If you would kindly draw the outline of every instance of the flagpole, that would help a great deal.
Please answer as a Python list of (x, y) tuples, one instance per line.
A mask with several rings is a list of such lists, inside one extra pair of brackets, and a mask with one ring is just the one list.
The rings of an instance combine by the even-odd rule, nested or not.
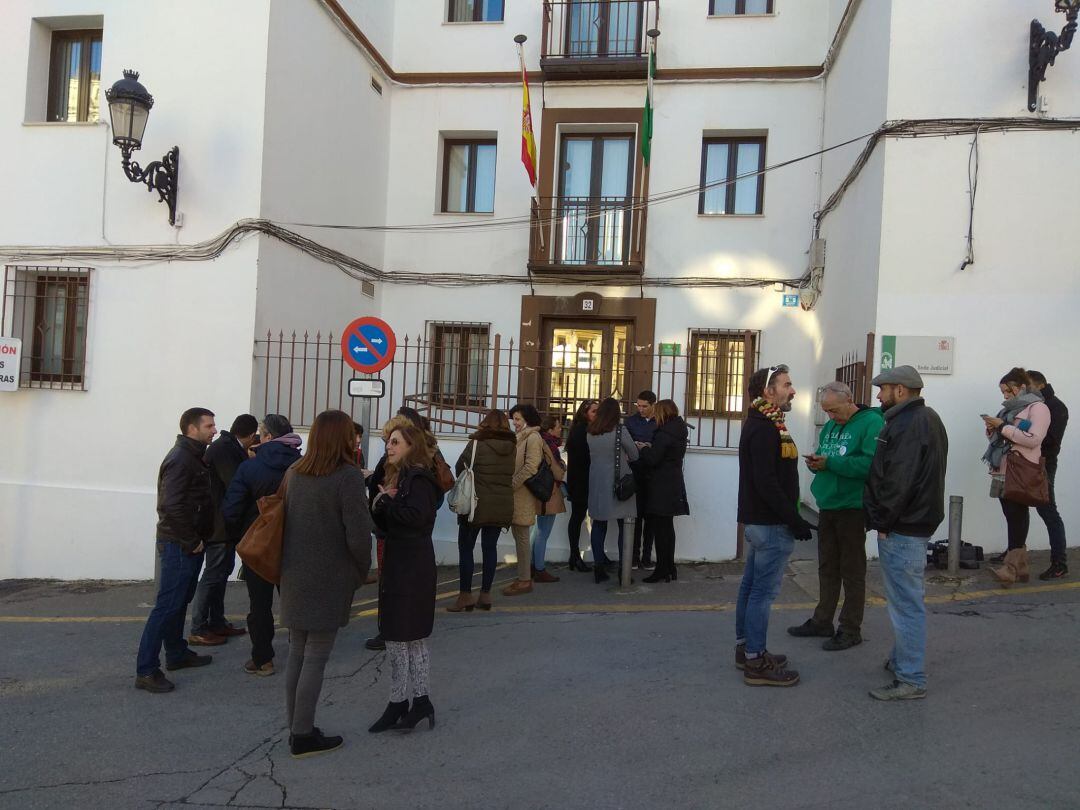
[[(646, 82), (647, 86), (646, 103), (655, 106), (653, 95), (653, 67), (654, 63), (656, 38), (661, 34), (657, 28), (651, 28), (646, 32), (648, 39), (648, 56), (646, 66)], [(645, 200), (645, 177), (650, 168), (651, 160), (651, 132), (642, 132), (642, 138), (650, 138), (649, 146), (650, 160), (646, 163), (644, 159), (639, 185), (639, 197), (641, 201), (641, 207), (638, 211), (638, 218), (640, 221), (640, 214), (647, 209), (647, 200)], [(644, 236), (643, 227), (639, 224), (637, 228), (637, 246), (638, 254), (641, 255), (641, 243)], [(650, 112), (650, 129), (651, 131), (654, 119), (654, 113)]]
[[(542, 250), (546, 250), (544, 236), (543, 218), (542, 214), (541, 205), (536, 185), (532, 185), (533, 197), (536, 203), (538, 224), (538, 231), (540, 239), (540, 245)], [(526, 70), (524, 56), (523, 45), (527, 40), (527, 36), (523, 34), (518, 34), (514, 38), (518, 50), (520, 69), (521, 67), (523, 88), (527, 88), (526, 79)], [(538, 175), (539, 170), (538, 159), (538, 149), (537, 152), (537, 158), (534, 170)], [(531, 93), (529, 97), (530, 129), (531, 131)]]

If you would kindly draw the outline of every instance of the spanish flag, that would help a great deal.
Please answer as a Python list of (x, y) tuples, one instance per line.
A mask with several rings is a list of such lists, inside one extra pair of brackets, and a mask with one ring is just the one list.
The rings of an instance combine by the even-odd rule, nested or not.
[(522, 57), (521, 61), (523, 90), (521, 153), (521, 158), (530, 180), (532, 186), (536, 187), (536, 148), (533, 131), (529, 90), (524, 61)]

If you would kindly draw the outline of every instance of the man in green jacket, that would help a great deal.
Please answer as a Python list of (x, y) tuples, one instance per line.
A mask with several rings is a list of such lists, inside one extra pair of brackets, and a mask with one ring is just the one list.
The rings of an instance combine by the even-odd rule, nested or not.
[[(863, 491), (876, 448), (877, 437), (884, 424), (881, 410), (855, 404), (849, 387), (841, 382), (831, 382), (822, 389), (821, 407), (830, 418), (821, 430), (817, 452), (805, 457), (808, 468), (815, 473), (811, 488), (819, 510), (818, 540), (819, 544), (819, 601), (813, 616), (803, 624), (787, 629), (792, 636), (827, 637), (822, 648), (829, 651), (844, 650), (861, 643), (861, 624), (864, 616), (866, 560), (865, 546), (866, 532), (863, 505)], [(833, 632), (833, 619), (843, 584), (844, 604), (839, 617), (839, 629)]]

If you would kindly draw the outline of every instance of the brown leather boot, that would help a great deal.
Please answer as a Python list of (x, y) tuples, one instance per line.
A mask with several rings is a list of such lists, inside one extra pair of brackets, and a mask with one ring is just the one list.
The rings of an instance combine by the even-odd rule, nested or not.
[(1001, 567), (990, 569), (993, 575), (1004, 588), (1009, 588), (1017, 579), (1017, 569), (1015, 563), (1015, 550), (1010, 550), (1006, 554)]
[(476, 600), (469, 592), (460, 592), (454, 605), (446, 606), (446, 611), (455, 613), (464, 611), (471, 612), (474, 608), (476, 604)]
[(788, 687), (797, 684), (799, 680), (799, 675), (796, 671), (787, 669), (772, 655), (766, 653), (757, 658), (747, 658), (743, 672), (744, 684), (752, 686), (771, 686)]
[(490, 593), (481, 591), (479, 594), (476, 605), (477, 609), (490, 611), (492, 607), (492, 601)]

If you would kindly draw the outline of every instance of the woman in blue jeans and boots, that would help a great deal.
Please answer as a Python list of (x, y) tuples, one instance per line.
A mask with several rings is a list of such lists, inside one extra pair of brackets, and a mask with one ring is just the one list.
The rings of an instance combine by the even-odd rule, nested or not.
[(544, 457), (552, 471), (555, 482), (551, 498), (541, 506), (541, 512), (537, 515), (532, 534), (532, 575), (534, 582), (549, 583), (560, 581), (558, 577), (546, 571), (546, 547), (557, 515), (566, 511), (563, 489), (566, 476), (566, 468), (561, 455), (561, 422), (555, 415), (542, 418), (540, 435), (544, 442)]
[[(460, 477), (466, 469), (472, 469), (476, 498), (476, 509), (472, 516), (459, 515), (459, 594), (455, 604), (446, 608), (448, 612), (472, 611), (476, 607), (489, 611), (492, 603), (490, 594), (497, 566), (497, 544), (500, 532), (512, 524), (514, 501), (512, 484), (516, 455), (516, 438), (505, 412), (491, 409), (484, 418), (459, 457), (456, 466), (456, 474)], [(482, 578), (479, 598), (472, 597), (475, 546), (478, 535), (482, 541)]]
[(621, 427), (621, 411), (618, 401), (610, 397), (600, 402), (595, 419), (589, 425), (587, 438), (590, 459), (588, 509), (592, 519), (591, 541), (594, 560), (594, 582), (600, 583), (609, 579), (603, 565), (605, 540), (609, 520), (617, 520), (620, 563), (623, 552), (624, 519), (636, 517), (637, 509), (635, 498), (619, 501), (614, 492), (617, 470), (620, 476), (631, 474), (630, 463), (638, 459), (638, 450), (628, 431)]

